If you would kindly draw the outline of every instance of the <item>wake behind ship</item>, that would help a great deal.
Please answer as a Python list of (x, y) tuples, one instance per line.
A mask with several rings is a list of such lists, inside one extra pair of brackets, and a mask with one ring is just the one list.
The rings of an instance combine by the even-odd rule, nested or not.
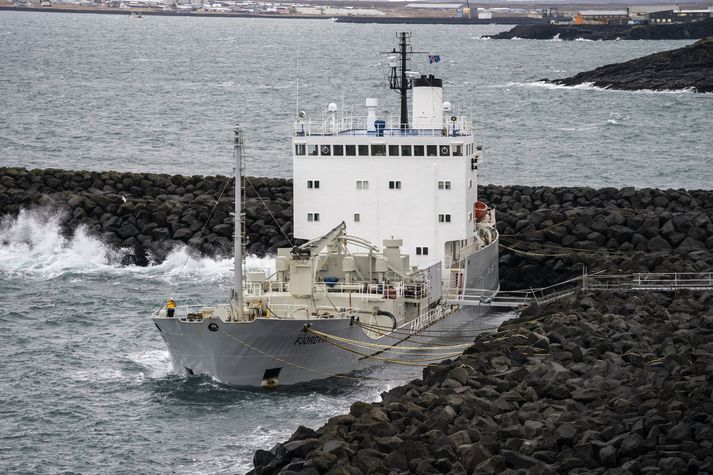
[[(423, 364), (455, 356), (470, 343), (453, 344), (449, 338), (486, 311), (478, 306), (467, 310), (455, 304), (465, 291), (492, 297), (498, 290), (498, 241), (494, 212), (477, 199), (477, 172), (483, 149), (475, 144), (471, 125), (443, 96), (442, 79), (410, 71), (410, 34), (401, 33), (399, 47), (389, 53), (390, 85), (400, 96), (400, 114), (396, 117), (379, 116), (377, 99), (366, 98), (366, 116), (339, 115), (336, 104), (330, 103), (322, 120), (311, 120), (301, 111), (293, 129), (294, 200), (294, 237), (310, 240), (302, 246), (278, 250), (273, 274), (260, 270), (244, 270), (242, 260), (241, 219), (235, 219), (235, 282), (227, 303), (188, 309), (180, 306), (176, 315), (170, 317), (164, 308), (152, 316), (168, 348), (175, 371), (187, 374), (208, 374), (227, 384), (254, 386), (277, 386), (340, 375), (385, 362), (415, 362)], [(236, 184), (235, 189), (236, 216), (241, 216), (241, 173), (244, 157), (242, 130), (235, 129)], [(358, 237), (347, 234), (347, 221)], [(407, 103), (412, 92), (411, 115)]]

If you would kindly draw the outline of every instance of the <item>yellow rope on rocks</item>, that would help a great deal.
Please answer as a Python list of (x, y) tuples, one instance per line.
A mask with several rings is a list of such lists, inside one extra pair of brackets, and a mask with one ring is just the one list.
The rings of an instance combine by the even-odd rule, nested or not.
[(461, 355), (463, 353), (461, 352), (454, 353), (447, 357), (440, 356), (435, 358), (425, 359), (420, 359), (408, 361), (389, 358), (380, 357), (375, 354), (366, 354), (344, 346), (329, 340), (325, 340), (326, 342), (346, 351), (359, 355), (365, 358), (373, 359), (390, 363), (411, 366), (416, 366), (425, 367), (442, 360)]
[(329, 334), (309, 328), (308, 327), (307, 331), (323, 338), (328, 339), (332, 339), (336, 341), (366, 348), (372, 348), (382, 350), (396, 349), (401, 350), (412, 350), (416, 351), (433, 350), (440, 350), (450, 348), (464, 348), (472, 345), (472, 343), (456, 344), (452, 345), (430, 346), (410, 346), (390, 345), (378, 343), (365, 342), (357, 340), (350, 339)]

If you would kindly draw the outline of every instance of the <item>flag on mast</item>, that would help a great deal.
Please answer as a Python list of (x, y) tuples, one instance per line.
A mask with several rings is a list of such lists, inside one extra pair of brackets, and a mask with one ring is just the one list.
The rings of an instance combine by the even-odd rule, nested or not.
[(441, 61), (440, 55), (436, 54), (431, 55), (431, 54), (428, 55), (429, 63), (430, 64), (437, 63)]

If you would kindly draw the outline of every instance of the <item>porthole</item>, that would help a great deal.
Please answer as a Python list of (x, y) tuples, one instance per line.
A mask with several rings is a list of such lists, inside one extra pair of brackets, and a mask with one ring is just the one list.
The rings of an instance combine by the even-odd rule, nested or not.
[(219, 330), (219, 326), (215, 323), (210, 323), (208, 326), (209, 331), (214, 332), (218, 331)]

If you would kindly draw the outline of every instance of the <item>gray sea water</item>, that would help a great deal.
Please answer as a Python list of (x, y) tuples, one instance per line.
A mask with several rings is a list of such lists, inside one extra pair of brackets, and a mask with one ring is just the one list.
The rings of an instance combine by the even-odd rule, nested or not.
[[(60, 236), (57, 216), (25, 212), (18, 218), (0, 222), (0, 473), (234, 473), (249, 470), (253, 451), (286, 439), (299, 424), (316, 427), (357, 400), (378, 400), (380, 393), (420, 373), (418, 368), (386, 367), (350, 380), (265, 391), (230, 388), (205, 378), (184, 378), (171, 374), (167, 352), (147, 315), (170, 294), (182, 303), (222, 301), (230, 284), (230, 261), (190, 258), (179, 248), (163, 263), (143, 268), (118, 266), (118, 257), (83, 231), (68, 239)], [(375, 96), (394, 109), (396, 96), (385, 89), (385, 69), (378, 53), (393, 48), (398, 27), (338, 24), (330, 21), (146, 17), (142, 21), (114, 16), (0, 12), (0, 165), (102, 170), (110, 169), (196, 174), (228, 173), (231, 168), (231, 127), (239, 121), (246, 129), (251, 175), (291, 176), (289, 130), (298, 107), (318, 117), (329, 101), (359, 111), (366, 96)], [(688, 44), (680, 41), (628, 42), (486, 41), (480, 36), (500, 30), (499, 26), (411, 26), (415, 50), (439, 53), (444, 61), (432, 67), (417, 58), (412, 68), (444, 77), (447, 98), (471, 113), (486, 154), (482, 182), (531, 184), (711, 188), (713, 96), (686, 92), (638, 93), (545, 87), (536, 83), (539, 78), (565, 76), (594, 67)], [(497, 325), (504, 315), (480, 323), (485, 327)]]

